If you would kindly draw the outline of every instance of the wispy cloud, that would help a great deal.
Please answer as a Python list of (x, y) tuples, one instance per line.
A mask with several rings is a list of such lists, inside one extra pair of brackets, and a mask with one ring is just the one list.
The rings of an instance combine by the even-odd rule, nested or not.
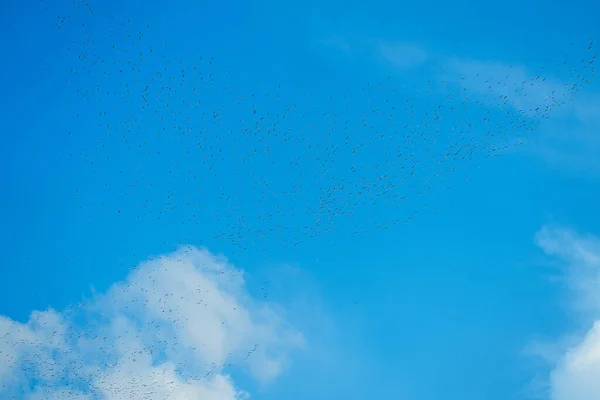
[(600, 174), (600, 92), (592, 90), (591, 83), (594, 57), (589, 48), (583, 60), (562, 61), (556, 66), (533, 68), (516, 64), (512, 65), (499, 60), (486, 60), (475, 57), (449, 55), (424, 48), (416, 43), (351, 36), (338, 35), (335, 43), (344, 43), (339, 49), (361, 48), (361, 56), (383, 61), (387, 67), (402, 72), (421, 69), (441, 91), (447, 95), (448, 90), (459, 96), (488, 108), (500, 110), (512, 109), (530, 122), (516, 122), (517, 127), (510, 125), (510, 121), (499, 121), (499, 124), (527, 138), (527, 145), (519, 147), (526, 153), (540, 158), (552, 166), (580, 173)]
[(460, 59), (456, 58), (444, 62), (445, 67), (444, 79), (461, 87), (469, 95), (490, 106), (501, 108), (511, 107), (525, 117), (535, 121), (537, 125), (531, 125), (532, 130), (527, 133), (528, 143), (523, 149), (528, 153), (539, 157), (550, 165), (580, 173), (599, 174), (600, 170), (600, 95), (590, 90), (586, 68), (574, 72), (564, 71), (563, 75), (575, 77), (566, 81), (547, 73), (542, 69), (535, 71), (519, 65), (514, 66), (500, 62)]
[(600, 317), (600, 239), (592, 235), (584, 235), (568, 228), (553, 226), (545, 226), (536, 235), (536, 242), (546, 254), (555, 258), (563, 269), (563, 275), (568, 288), (576, 298), (580, 311), (592, 318)]
[(592, 93), (583, 93), (575, 99), (573, 103), (568, 106), (563, 114), (542, 123), (536, 134), (532, 139), (529, 147), (530, 151), (540, 156), (550, 165), (576, 172), (597, 176), (600, 172), (600, 127), (600, 95)]
[(442, 77), (449, 81), (456, 83), (460, 87), (465, 89), (472, 95), (477, 95), (485, 99), (488, 104), (503, 107), (510, 106), (525, 116), (534, 117), (541, 117), (547, 115), (557, 107), (566, 104), (572, 100), (573, 92), (572, 87), (558, 80), (544, 75), (543, 71), (533, 72), (523, 66), (514, 66), (500, 62), (479, 60), (453, 57), (441, 61), (445, 72)]
[(61, 312), (53, 310), (32, 312), (28, 323), (21, 323), (0, 316), (0, 390), (6, 398), (16, 395), (28, 399), (183, 399), (235, 400), (247, 398), (249, 394), (237, 387), (228, 371), (233, 363), (259, 382), (268, 382), (279, 376), (288, 365), (290, 352), (304, 345), (304, 337), (284, 319), (280, 308), (253, 299), (245, 288), (243, 272), (205, 250), (185, 246), (174, 253), (143, 262), (124, 281), (115, 284), (107, 292), (90, 301)]
[(406, 69), (415, 68), (422, 65), (428, 58), (427, 52), (420, 47), (405, 43), (391, 42), (380, 42), (378, 45), (379, 53), (396, 68)]
[(587, 325), (586, 331), (565, 340), (559, 345), (551, 346), (552, 352), (541, 352), (554, 365), (548, 380), (549, 400), (597, 400), (600, 389), (600, 239), (591, 235), (583, 235), (567, 228), (556, 226), (546, 226), (536, 234), (537, 245), (562, 268), (562, 275), (578, 309)]

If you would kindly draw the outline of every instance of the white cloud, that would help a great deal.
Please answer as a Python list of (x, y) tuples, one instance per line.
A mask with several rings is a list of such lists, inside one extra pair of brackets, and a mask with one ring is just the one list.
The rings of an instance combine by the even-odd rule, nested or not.
[(576, 308), (583, 316), (587, 326), (587, 331), (574, 340), (570, 339), (559, 354), (551, 357), (554, 364), (549, 380), (549, 396), (551, 400), (598, 400), (600, 393), (600, 239), (590, 235), (581, 235), (569, 229), (553, 226), (546, 226), (536, 234), (536, 241), (546, 254), (555, 258), (563, 268), (565, 281), (575, 300)]
[(536, 235), (536, 241), (546, 254), (556, 258), (563, 268), (563, 275), (567, 286), (572, 294), (577, 311), (590, 318), (600, 317), (600, 239), (591, 235), (582, 235), (570, 229), (551, 226), (545, 226)]
[(556, 400), (597, 400), (600, 395), (600, 320), (598, 320), (579, 344), (569, 349), (552, 373), (551, 378), (551, 399)]
[[(286, 368), (291, 350), (304, 344), (303, 336), (285, 321), (280, 310), (253, 299), (246, 290), (242, 271), (235, 268), (224, 259), (193, 247), (185, 247), (169, 255), (143, 262), (122, 282), (115, 284), (104, 294), (84, 304), (80, 304), (62, 312), (51, 310), (32, 313), (27, 323), (20, 323), (0, 316), (0, 394), (3, 388), (6, 396), (15, 395), (28, 399), (198, 399), (227, 400), (244, 399), (249, 395), (236, 386), (228, 372), (228, 365), (240, 366), (261, 384), (277, 377)], [(27, 382), (33, 387), (21, 393)]]

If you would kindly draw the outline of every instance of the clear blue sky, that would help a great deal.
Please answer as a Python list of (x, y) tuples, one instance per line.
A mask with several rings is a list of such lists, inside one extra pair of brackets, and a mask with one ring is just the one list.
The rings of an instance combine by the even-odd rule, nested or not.
[[(308, 1), (297, 3), (257, 1), (172, 2), (108, 1), (75, 10), (71, 1), (7, 1), (0, 5), (0, 124), (1, 144), (0, 246), (1, 250), (0, 313), (8, 336), (21, 343), (14, 327), (21, 323), (40, 334), (30, 319), (31, 312), (51, 308), (67, 319), (66, 308), (106, 292), (151, 256), (168, 255), (184, 244), (221, 254), (245, 273), (246, 285), (232, 291), (258, 320), (263, 317), (275, 326), (273, 336), (244, 337), (245, 328), (237, 331), (241, 341), (264, 340), (267, 351), (248, 369), (234, 367), (220, 371), (256, 399), (351, 399), (384, 398), (413, 400), (526, 399), (534, 392), (545, 399), (564, 400), (564, 387), (582, 388), (586, 384), (561, 368), (563, 338), (575, 335), (574, 349), (599, 318), (593, 279), (574, 272), (581, 263), (599, 269), (600, 249), (591, 235), (600, 235), (600, 137), (600, 84), (586, 84), (572, 101), (541, 120), (527, 111), (546, 104), (543, 95), (574, 80), (594, 54), (589, 41), (599, 37), (600, 6), (591, 1), (560, 2), (374, 2)], [(351, 181), (357, 160), (331, 151), (331, 170), (320, 169), (304, 146), (264, 138), (258, 151), (271, 144), (274, 154), (236, 164), (224, 162), (230, 154), (244, 160), (260, 138), (238, 139), (244, 106), (252, 103), (265, 118), (260, 133), (294, 103), (299, 111), (287, 120), (299, 136), (318, 138), (314, 145), (343, 147), (342, 136), (323, 137), (325, 131), (339, 132), (350, 123), (356, 143), (380, 143), (364, 134), (391, 135), (398, 131), (381, 114), (367, 121), (373, 128), (356, 129), (366, 109), (378, 111), (409, 100), (424, 122), (438, 104), (447, 104), (448, 97), (467, 97), (457, 116), (483, 130), (482, 117), (504, 126), (519, 116), (533, 129), (506, 127), (512, 136), (522, 131), (528, 142), (491, 159), (455, 160), (441, 187), (420, 195), (420, 185), (438, 171), (426, 162), (413, 181), (392, 186), (406, 198), (401, 204), (365, 200), (352, 216), (338, 216), (328, 235), (309, 237), (317, 218), (305, 206), (317, 207), (326, 175)], [(527, 89), (507, 94), (522, 107), (498, 106), (498, 92), (488, 92), (486, 78)], [(264, 187), (247, 177), (265, 177), (271, 194), (304, 183), (304, 190), (293, 197), (272, 196), (257, 204)], [(2, 361), (0, 379), (31, 371), (19, 355)], [(381, 143), (363, 154), (368, 166), (395, 162)], [(580, 285), (556, 284), (556, 275), (592, 283), (591, 295), (581, 294)], [(194, 148), (200, 128), (224, 133), (223, 137), (207, 135), (200, 154)], [(286, 362), (271, 378), (265, 365), (280, 353)], [(196, 94), (190, 82), (195, 66), (206, 79)], [(300, 168), (271, 168), (268, 163), (272, 158), (282, 165), (299, 156)], [(583, 296), (597, 307), (583, 312), (570, 306)], [(261, 315), (262, 303), (276, 311), (285, 324)], [(414, 219), (378, 230), (377, 223), (409, 217), (416, 210)], [(593, 391), (583, 388), (570, 400), (591, 400)], [(288, 337), (287, 323), (303, 336), (302, 345)], [(455, 122), (449, 117), (435, 126), (447, 133)], [(431, 154), (416, 146), (412, 158), (426, 160)], [(342, 191), (336, 201), (341, 204), (358, 198)], [(212, 327), (193, 311), (200, 331)], [(544, 362), (540, 347), (558, 349)], [(179, 378), (195, 374), (190, 360)], [(379, 173), (371, 168), (362, 175), (372, 181)], [(526, 86), (540, 75), (547, 80), (534, 87)], [(72, 332), (91, 329), (71, 322)], [(600, 379), (599, 360), (590, 374)], [(52, 387), (75, 381), (64, 377)], [(215, 175), (206, 169), (214, 157)], [(276, 222), (258, 219), (274, 213)], [(203, 102), (195, 108), (189, 102), (197, 98)], [(256, 230), (274, 228), (262, 237)], [(590, 257), (576, 256), (585, 247)], [(218, 129), (213, 113), (221, 113)], [(406, 114), (394, 123), (404, 126)], [(30, 382), (47, 382), (38, 375)]]

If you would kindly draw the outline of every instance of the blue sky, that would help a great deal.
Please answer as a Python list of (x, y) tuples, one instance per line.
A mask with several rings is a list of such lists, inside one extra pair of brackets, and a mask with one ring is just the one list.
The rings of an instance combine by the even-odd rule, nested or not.
[[(593, 400), (599, 392), (598, 325), (600, 318), (600, 222), (596, 207), (600, 202), (600, 88), (592, 76), (590, 40), (600, 36), (594, 18), (600, 11), (592, 1), (549, 4), (517, 1), (474, 5), (469, 2), (404, 4), (395, 2), (210, 2), (105, 2), (76, 10), (71, 2), (9, 1), (0, 5), (2, 112), (0, 242), (2, 247), (0, 377), (6, 394), (24, 398), (145, 398), (130, 379), (146, 383), (155, 399), (238, 399), (244, 392), (257, 399), (497, 399)], [(473, 123), (472, 143), (481, 143), (473, 156), (436, 164), (452, 128)], [(398, 176), (389, 190), (405, 199), (393, 201), (376, 188), (351, 193), (358, 175), (362, 187), (382, 174), (375, 166)], [(392, 148), (405, 126), (424, 132), (401, 161), (395, 161)], [(347, 185), (334, 196), (333, 214), (316, 212), (330, 179)], [(552, 92), (570, 102), (539, 117)], [(288, 127), (302, 140), (286, 142), (265, 133)], [(485, 158), (483, 149), (521, 142), (525, 144), (499, 151), (499, 157)], [(592, 78), (571, 98), (565, 84)], [(397, 168), (410, 168), (420, 159), (414, 177), (403, 179)], [(367, 149), (352, 157), (343, 150), (363, 144)], [(353, 216), (337, 212), (356, 202)], [(396, 220), (401, 222), (383, 230), (377, 225)], [(198, 379), (212, 362), (213, 373)], [(434, 145), (426, 140), (438, 129)], [(485, 131), (500, 132), (492, 140)]]

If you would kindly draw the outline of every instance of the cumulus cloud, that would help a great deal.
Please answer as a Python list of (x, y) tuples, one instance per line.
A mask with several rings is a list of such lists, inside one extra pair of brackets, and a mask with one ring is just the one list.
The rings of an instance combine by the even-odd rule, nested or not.
[(171, 254), (149, 260), (141, 264), (121, 282), (115, 284), (105, 293), (61, 312), (53, 310), (34, 311), (25, 324), (0, 316), (0, 393), (5, 399), (14, 396), (27, 399), (189, 399), (236, 400), (248, 398), (248, 393), (237, 387), (231, 376), (232, 365), (244, 371), (262, 384), (278, 377), (287, 367), (291, 351), (305, 344), (303, 336), (284, 319), (281, 309), (253, 299), (245, 288), (243, 272), (222, 259), (202, 249), (184, 247)]
[(583, 235), (569, 229), (553, 226), (548, 226), (541, 229), (536, 236), (536, 241), (546, 254), (554, 258), (563, 269), (565, 281), (575, 300), (576, 308), (587, 322), (587, 331), (574, 340), (570, 340), (568, 345), (563, 348), (561, 353), (553, 360), (554, 366), (549, 379), (549, 396), (551, 400), (598, 400), (600, 393), (600, 239), (590, 235)]

